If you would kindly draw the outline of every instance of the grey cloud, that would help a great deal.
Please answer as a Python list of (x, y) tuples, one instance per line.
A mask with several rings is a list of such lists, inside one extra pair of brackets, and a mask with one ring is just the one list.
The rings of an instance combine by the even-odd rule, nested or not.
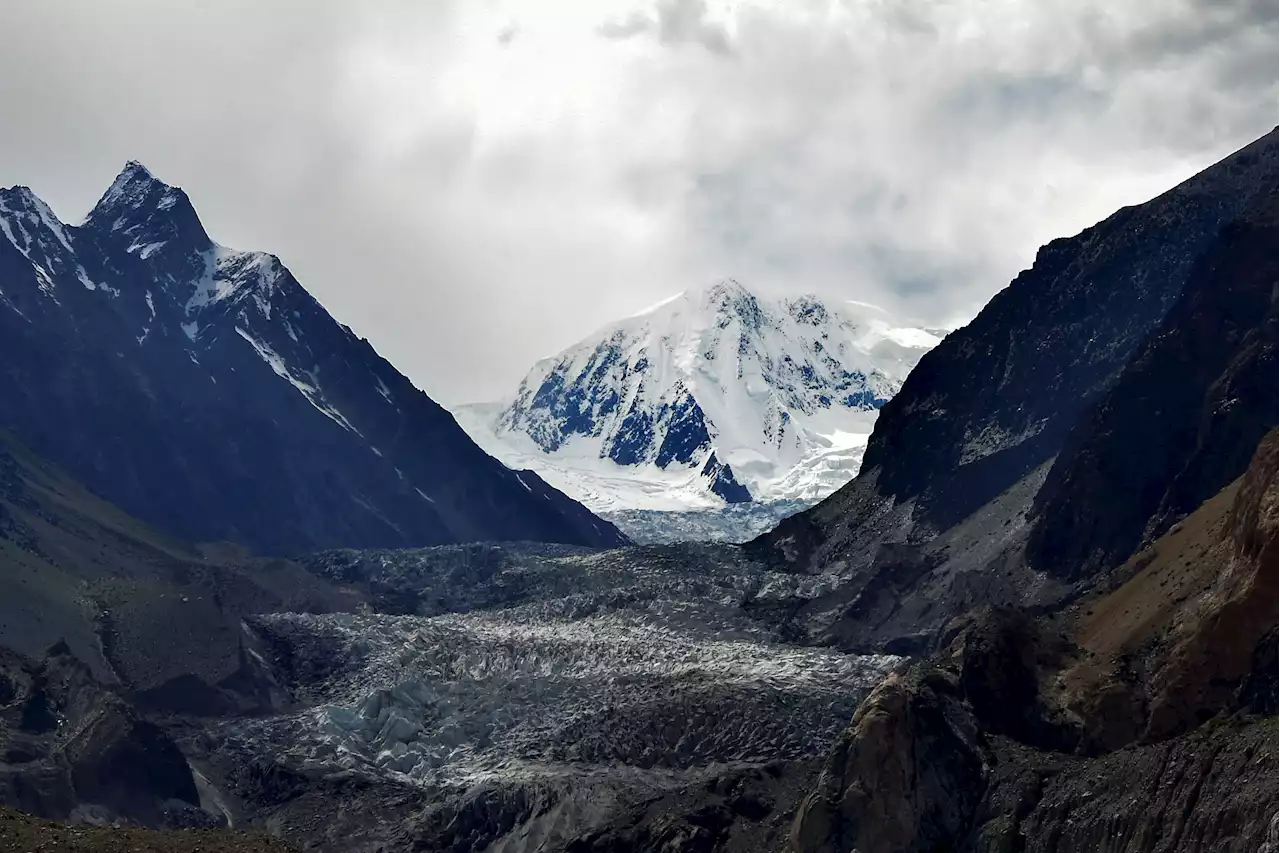
[[(838, 288), (871, 279), (887, 301), (936, 322), (962, 304), (974, 309), (1032, 258), (1037, 244), (1080, 229), (1123, 204), (1141, 201), (1274, 125), (1276, 86), (1274, 44), (1257, 41), (1251, 23), (1219, 28), (1197, 46), (1188, 39), (1170, 39), (1162, 53), (1152, 31), (1178, 31), (1190, 17), (1169, 4), (1151, 11), (1172, 10), (1173, 21), (1150, 20), (1131, 28), (1112, 26), (1104, 40), (1090, 39), (1090, 18), (1034, 21), (1002, 57), (999, 45), (948, 41), (946, 26), (927, 27), (893, 14), (880, 21), (883, 49), (868, 37), (876, 22), (863, 17), (846, 50), (831, 50), (829, 36), (806, 44), (800, 35), (783, 61), (743, 97), (769, 101), (771, 88), (788, 90), (800, 115), (762, 149), (718, 158), (713, 181), (700, 182), (697, 208), (705, 222), (729, 222), (727, 210), (751, 210), (757, 197), (776, 210), (785, 198), (799, 199), (807, 221), (786, 229), (784, 239), (804, 240), (812, 254), (803, 267), (810, 280)], [(781, 223), (758, 213), (747, 217), (755, 229), (732, 228), (733, 254), (743, 246), (773, 246)], [(850, 90), (846, 97), (826, 92), (809, 102), (800, 80), (817, 78), (805, 57), (819, 57), (828, 75)], [(739, 35), (739, 55), (750, 66), (752, 46), (790, 38), (776, 32)], [(874, 174), (882, 186), (850, 207), (840, 200), (860, 192), (859, 172)], [(1226, 68), (1241, 78), (1244, 67), (1254, 83), (1243, 89), (1219, 88), (1217, 81)], [(813, 138), (843, 139), (845, 151), (814, 151)], [(841, 104), (863, 101), (864, 114), (839, 115)], [(1120, 59), (1097, 69), (1100, 45)], [(858, 90), (870, 76), (889, 97)], [(828, 238), (831, 221), (844, 236)], [(1117, 177), (1131, 184), (1119, 193)]]
[[(882, 11), (883, 16), (882, 20), (887, 30), (919, 37), (936, 37), (939, 31), (938, 26), (930, 17), (932, 10), (930, 0), (902, 0), (902, 2), (886, 4)], [(862, 5), (861, 0), (847, 0), (846, 5)]]
[(1275, 30), (1280, 17), (1276, 4), (1251, 0), (1194, 0), (1182, 8), (1181, 13), (1138, 29), (1131, 34), (1121, 33), (1101, 42), (1109, 48), (1107, 59), (1115, 65), (1124, 65), (1175, 61), (1214, 47), (1230, 48), (1252, 31), (1255, 37), (1264, 37), (1271, 43), (1273, 55), (1276, 47)]
[(728, 35), (724, 28), (707, 20), (707, 5), (705, 0), (666, 0), (658, 5), (658, 38), (664, 44), (698, 43), (713, 53), (726, 55), (732, 52)]
[(602, 36), (612, 39), (628, 39), (649, 32), (655, 28), (655, 23), (653, 19), (639, 12), (631, 14), (620, 20), (607, 20), (596, 29)]
[(69, 220), (82, 216), (127, 159), (140, 159), (162, 178), (186, 187), (212, 236), (230, 246), (275, 251), (321, 301), (432, 394), (446, 402), (506, 394), (533, 362), (611, 320), (713, 277), (730, 276), (765, 289), (808, 290), (874, 302), (931, 326), (964, 320), (1033, 259), (1037, 246), (1159, 192), (1277, 124), (1275, 4), (1200, 0), (938, 4), (921, 0), (737, 5), (725, 16), (696, 1), (616, 5), (610, 13), (558, 6), (488, 15), (478, 6), (405, 0), (189, 4), (136, 0), (90, 5), (53, 1), (0, 4), (0, 28), (11, 36), (1, 57), (0, 185), (29, 184)]
[(938, 103), (939, 113), (972, 120), (981, 118), (990, 123), (1006, 122), (1015, 117), (1049, 119), (1066, 111), (1086, 115), (1104, 110), (1109, 102), (1109, 93), (1088, 87), (1078, 74), (1056, 73), (1021, 76), (993, 71), (977, 73), (943, 94)]
[(504, 46), (511, 44), (520, 33), (519, 28), (513, 25), (507, 25), (500, 30), (496, 36), (498, 43)]
[(697, 44), (715, 54), (726, 56), (733, 54), (732, 45), (728, 34), (724, 27), (707, 19), (708, 8), (705, 0), (664, 0), (658, 3), (653, 17), (640, 13), (634, 13), (620, 20), (604, 22), (598, 29), (599, 34), (612, 39), (627, 39), (652, 32), (661, 44), (671, 46), (687, 44)]

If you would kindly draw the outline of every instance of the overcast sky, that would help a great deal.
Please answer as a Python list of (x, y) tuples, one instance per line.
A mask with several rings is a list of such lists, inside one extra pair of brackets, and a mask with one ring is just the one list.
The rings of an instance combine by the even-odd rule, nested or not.
[(728, 276), (766, 291), (802, 291), (871, 301), (924, 325), (960, 324), (1032, 260), (1039, 245), (1092, 224), (1120, 206), (1143, 201), (1272, 128), (1278, 115), (1276, 0), (884, 0), (733, 2), (598, 0), (491, 3), (246, 0), (41, 0), (2, 3), (0, 185), (28, 184), (66, 220), (79, 221), (128, 158), (142, 160), (159, 178), (186, 188), (212, 237), (229, 246), (276, 252), (315, 296), (442, 403), (487, 399), (509, 394), (531, 362), (675, 292)]

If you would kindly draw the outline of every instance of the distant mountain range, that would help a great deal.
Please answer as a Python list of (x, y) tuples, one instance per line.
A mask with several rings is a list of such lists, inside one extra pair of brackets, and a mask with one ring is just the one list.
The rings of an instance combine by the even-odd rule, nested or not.
[(637, 315), (614, 323), (532, 368), (510, 401), (457, 408), (458, 419), (481, 445), (506, 462), (538, 471), (546, 480), (598, 511), (699, 510), (749, 502), (816, 502), (853, 478), (878, 411), (897, 391), (913, 366), (945, 333), (896, 323), (885, 311), (864, 303), (815, 297), (770, 298), (729, 280), (683, 293)]
[(130, 161), (80, 226), (65, 225), (29, 188), (0, 189), (0, 426), (127, 512), (191, 541), (233, 540), (268, 553), (303, 552), (331, 546), (415, 546), (473, 540), (538, 540), (587, 545), (616, 545), (626, 540), (616, 530), (530, 472), (511, 471), (476, 447), (453, 418), (348, 328), (335, 321), (274, 255), (228, 249), (209, 238), (185, 192), (156, 179), (144, 166)]

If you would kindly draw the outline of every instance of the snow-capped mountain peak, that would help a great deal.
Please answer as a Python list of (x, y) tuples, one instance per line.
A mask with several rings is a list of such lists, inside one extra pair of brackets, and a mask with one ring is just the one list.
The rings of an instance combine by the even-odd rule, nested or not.
[[(130, 160), (86, 217), (81, 226), (122, 233), (135, 239), (136, 251), (147, 245), (181, 238), (184, 248), (202, 249), (210, 241), (188, 197), (181, 188), (169, 185), (157, 178), (141, 163)], [(151, 243), (142, 242), (143, 237), (150, 239)]]
[[(898, 323), (876, 306), (821, 298), (813, 293), (781, 298), (756, 293), (728, 278), (669, 298), (645, 311), (612, 324), (558, 354), (538, 362), (495, 417), (493, 408), (464, 410), (458, 414), (479, 442), (501, 458), (542, 471), (547, 478), (599, 509), (609, 509), (782, 499), (817, 500), (852, 477), (877, 410), (893, 395), (915, 362), (939, 339), (927, 331)], [(654, 499), (621, 496), (629, 487), (617, 488), (626, 479), (655, 479)]]
[(141, 163), (135, 160), (129, 160), (124, 167), (104, 193), (86, 219), (92, 219), (96, 214), (100, 219), (111, 212), (142, 207), (155, 188), (163, 191), (164, 185)]
[(81, 225), (64, 224), (28, 188), (0, 188), (0, 346), (9, 368), (0, 379), (0, 424), (125, 509), (191, 539), (236, 539), (264, 549), (296, 551), (326, 544), (423, 544), (471, 539), (548, 539), (586, 544), (618, 544), (621, 534), (529, 472), (510, 471), (482, 452), (441, 408), (318, 303), (273, 254), (230, 249), (210, 239), (186, 194), (132, 160), (125, 166)]
[(297, 291), (296, 297), (309, 302), (278, 257), (267, 253), (231, 249), (215, 242), (206, 232), (184, 190), (161, 181), (142, 164), (132, 160), (127, 163), (79, 228), (97, 236), (98, 240), (124, 245), (123, 255), (113, 277), (126, 283), (141, 280), (149, 282), (146, 294), (132, 294), (133, 298), (145, 297), (147, 308), (143, 324), (148, 327), (156, 312), (177, 314), (182, 330), (193, 340), (217, 317), (247, 309), (264, 319), (271, 319), (274, 304), (279, 303), (286, 290)]

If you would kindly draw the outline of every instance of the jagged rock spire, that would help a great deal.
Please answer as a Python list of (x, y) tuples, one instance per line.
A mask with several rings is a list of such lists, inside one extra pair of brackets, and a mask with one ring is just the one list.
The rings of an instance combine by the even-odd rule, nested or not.
[(122, 232), (138, 244), (153, 245), (178, 241), (183, 249), (202, 251), (210, 246), (211, 242), (185, 192), (156, 178), (150, 170), (139, 161), (129, 160), (86, 218), (83, 226), (110, 232)]

